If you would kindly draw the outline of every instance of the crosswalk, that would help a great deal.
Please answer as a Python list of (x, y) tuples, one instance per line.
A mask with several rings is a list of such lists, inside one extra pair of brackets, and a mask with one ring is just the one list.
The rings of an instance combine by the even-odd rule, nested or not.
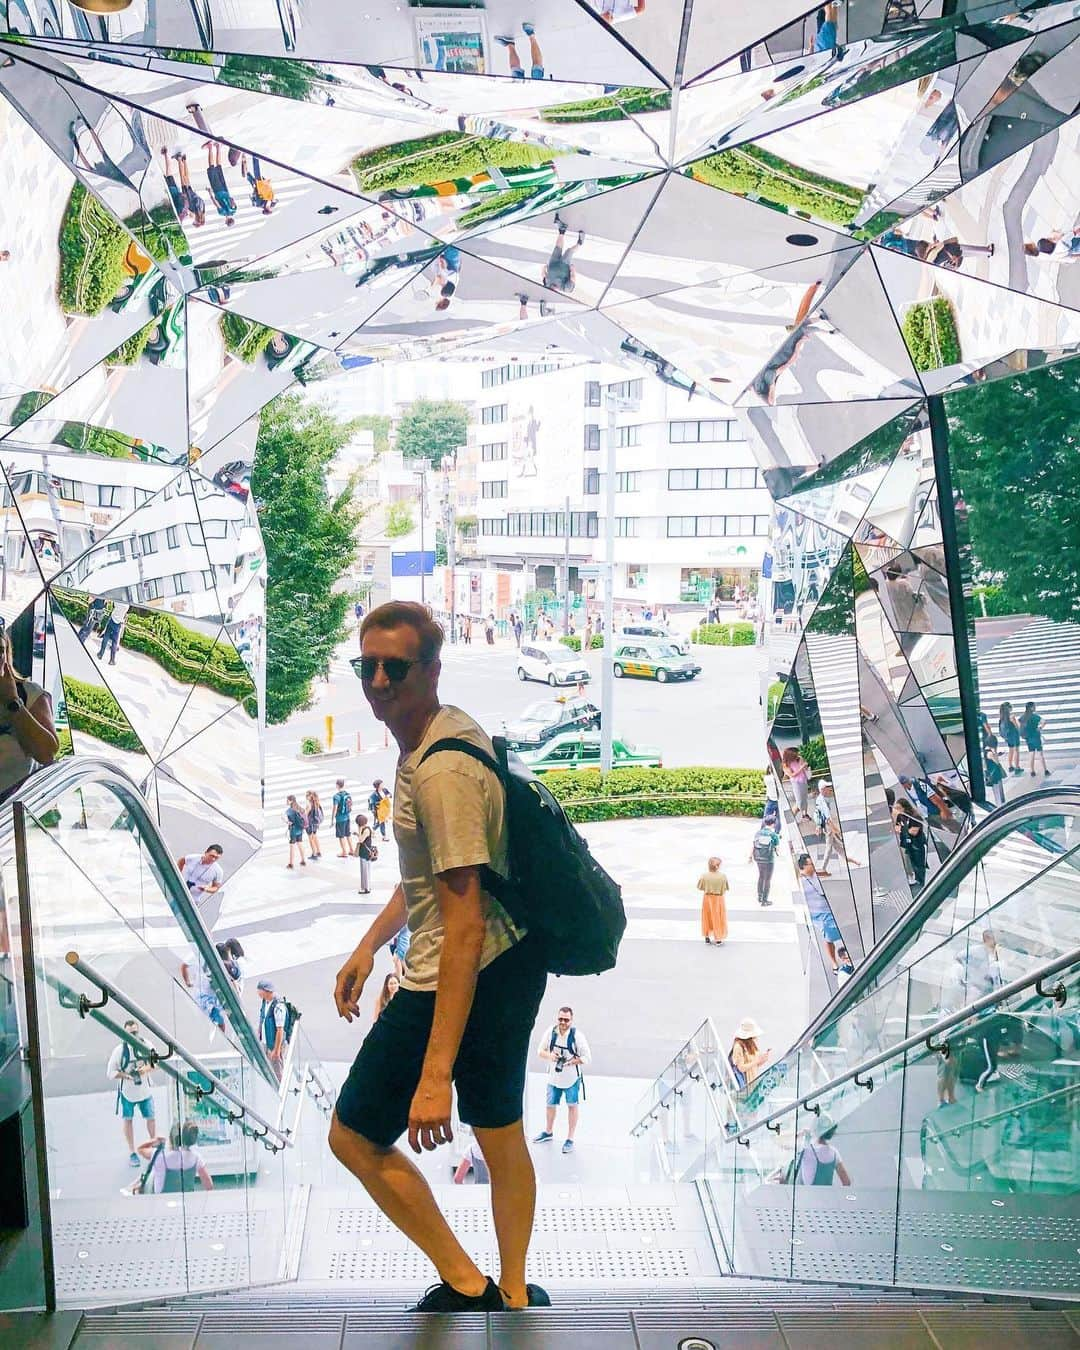
[(306, 762), (294, 757), (267, 754), (264, 775), (264, 827), (268, 841), (281, 832), (287, 794), (295, 794), (303, 807), (305, 792), (313, 789), (318, 795), (326, 817), (321, 831), (325, 841), (333, 837), (332, 802), (338, 777), (343, 777), (353, 800), (353, 816), (367, 809), (367, 801), (372, 787), (371, 778), (365, 775), (362, 781), (355, 774), (355, 759), (348, 764), (332, 760), (315, 760)]
[(1047, 722), (1044, 736), (1048, 766), (1060, 769), (1080, 764), (1080, 625), (1039, 618), (1006, 637), (978, 657), (978, 684), (981, 707), (995, 727), (999, 703), (1010, 700), (1018, 717), (1027, 701), (1034, 701)]

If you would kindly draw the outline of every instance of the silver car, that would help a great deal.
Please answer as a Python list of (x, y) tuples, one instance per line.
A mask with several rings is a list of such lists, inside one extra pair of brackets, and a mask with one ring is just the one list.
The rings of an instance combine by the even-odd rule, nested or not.
[(587, 666), (581, 655), (573, 652), (563, 644), (523, 644), (517, 654), (517, 674), (520, 681), (537, 680), (552, 686), (587, 683), (590, 677)]

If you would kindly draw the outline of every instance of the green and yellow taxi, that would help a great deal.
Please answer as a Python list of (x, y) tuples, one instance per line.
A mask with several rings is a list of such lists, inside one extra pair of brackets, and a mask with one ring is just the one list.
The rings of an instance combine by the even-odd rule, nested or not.
[(652, 643), (634, 639), (617, 644), (613, 658), (613, 673), (616, 678), (627, 676), (650, 678), (662, 683), (672, 680), (692, 680), (701, 670), (700, 665), (690, 657), (684, 656), (673, 646), (663, 643)]
[[(539, 749), (519, 751), (519, 758), (536, 774), (554, 771), (600, 768), (600, 732), (591, 731), (558, 733)], [(657, 747), (639, 746), (618, 738), (612, 738), (612, 767), (663, 767), (661, 753)]]

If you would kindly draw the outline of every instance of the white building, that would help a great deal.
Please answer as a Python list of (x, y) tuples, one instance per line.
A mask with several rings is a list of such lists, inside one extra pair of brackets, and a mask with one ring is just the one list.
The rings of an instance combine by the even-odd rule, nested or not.
[[(474, 371), (479, 390), (468, 391), (476, 412), (465, 458), (475, 470), (475, 507), (457, 504), (477, 518), (476, 554), (490, 568), (524, 573), (528, 588), (559, 590), (568, 522), (571, 590), (583, 589), (577, 568), (602, 562), (607, 420), (605, 389), (635, 399), (638, 408), (616, 415), (615, 601), (666, 606), (707, 601), (718, 585), (725, 595), (736, 585), (755, 591), (769, 536), (772, 503), (734, 414), (717, 402), (672, 388), (645, 371), (627, 380), (627, 369), (594, 363), (570, 367), (539, 363), (512, 362)], [(596, 583), (585, 581), (587, 596)]]

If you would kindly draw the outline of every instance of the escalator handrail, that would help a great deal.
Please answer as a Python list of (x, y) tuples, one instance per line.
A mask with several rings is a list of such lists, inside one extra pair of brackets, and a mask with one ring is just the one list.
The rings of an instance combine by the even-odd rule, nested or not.
[(756, 1121), (736, 1136), (740, 1143), (746, 1142), (749, 1136), (775, 1124), (815, 1100), (829, 1094), (845, 1083), (860, 1077), (922, 1045), (931, 1050), (941, 1050), (940, 1039), (946, 1032), (1007, 1000), (1080, 963), (1080, 946), (979, 998), (972, 1003), (852, 1067), (822, 1085), (812, 1088), (777, 1111)]
[[(204, 964), (218, 1000), (247, 1057), (266, 1081), (276, 1088), (278, 1080), (262, 1042), (243, 1009), (236, 988), (223, 967), (210, 933), (192, 902), (167, 845), (135, 781), (116, 765), (104, 758), (78, 755), (67, 757), (35, 773), (20, 787), (16, 801), (36, 820), (66, 792), (96, 783), (112, 790), (135, 820), (140, 841), (146, 846), (175, 918)], [(0, 858), (14, 843), (14, 812), (0, 811)]]
[(943, 1139), (988, 1127), (999, 1120), (1009, 1118), (1040, 1105), (1080, 1092), (1080, 1083), (1073, 1083), (1035, 1098), (1022, 1100), (1010, 1107), (1003, 1108), (985, 1117), (974, 1118), (953, 1126), (942, 1128), (934, 1121), (934, 1133), (936, 1138)]
[(180, 1043), (148, 1013), (75, 952), (71, 951), (66, 954), (66, 963), (139, 1022), (168, 1047), (169, 1058), (175, 1054), (204, 1079), (210, 1083), (208, 1093), (222, 1098), (237, 1107), (242, 1117), (252, 1121), (262, 1129), (256, 1134), (259, 1139), (273, 1138), (281, 1149), (288, 1146), (290, 1141), (222, 1082), (214, 1073)]
[(958, 887), (963, 878), (997, 841), (1021, 827), (1024, 822), (1052, 813), (1053, 805), (1080, 813), (1080, 787), (1056, 786), (1036, 789), (997, 808), (974, 828), (949, 855), (910, 907), (903, 912), (845, 983), (813, 1019), (797, 1041), (793, 1049), (806, 1047), (845, 1010), (859, 1001), (908, 941), (940, 907), (943, 898)]

